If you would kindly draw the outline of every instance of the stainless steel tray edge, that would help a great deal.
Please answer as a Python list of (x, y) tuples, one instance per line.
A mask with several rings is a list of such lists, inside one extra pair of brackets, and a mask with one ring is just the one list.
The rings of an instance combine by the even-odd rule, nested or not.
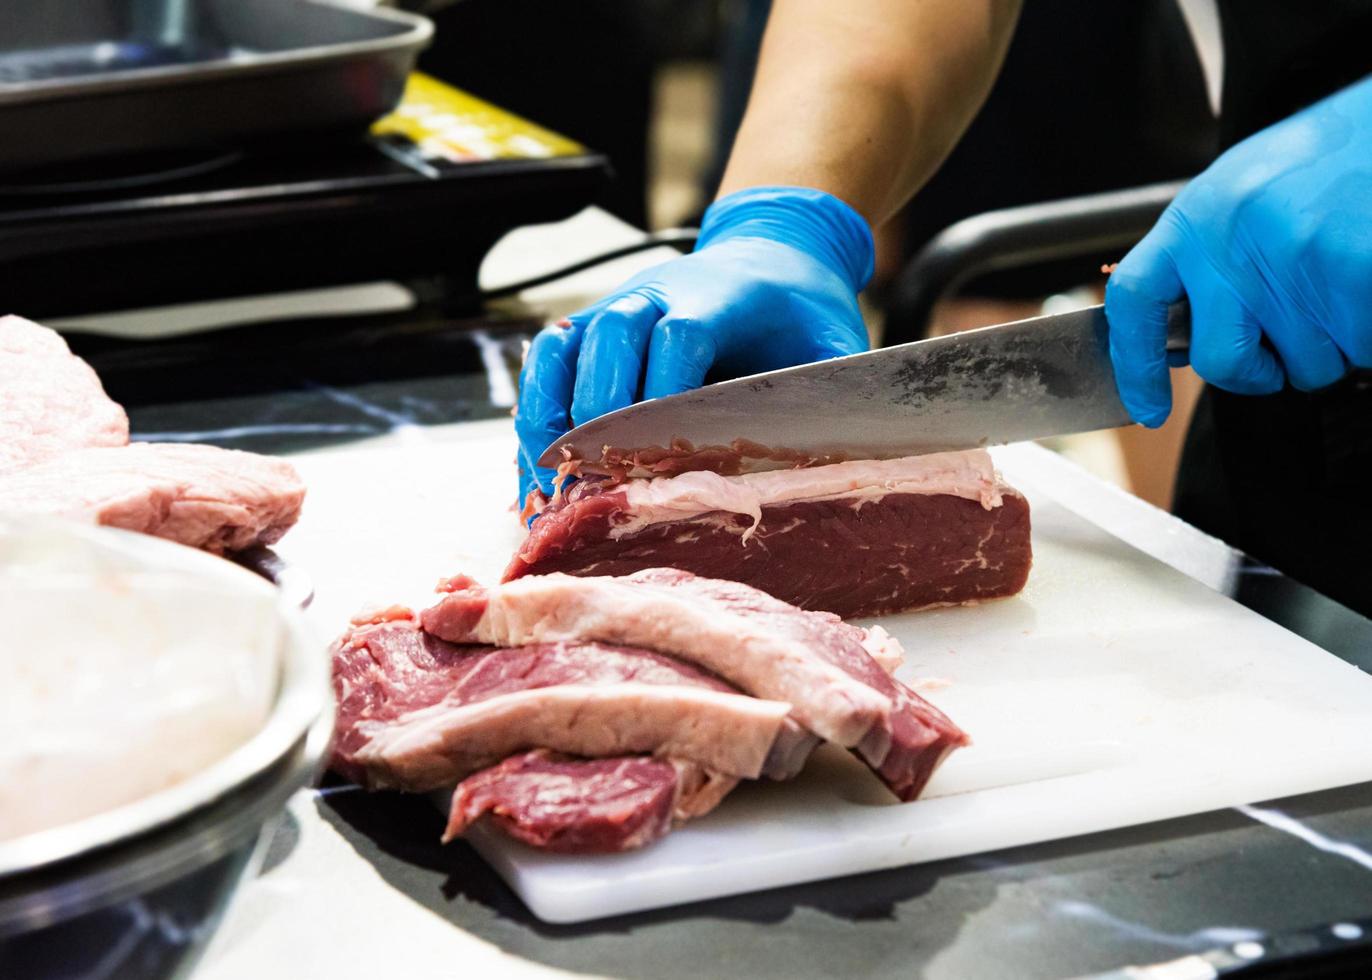
[[(256, 735), (218, 761), (181, 782), (153, 794), (80, 820), (0, 843), (0, 885), (9, 877), (66, 860), (163, 826), (224, 798), (289, 754), (306, 733), (314, 733), (312, 742), (318, 743), (320, 732), (331, 731), (334, 707), (330, 681), (330, 661), (323, 644), (301, 614), (299, 596), (289, 597), (284, 593), (279, 597), (284, 632), (280, 687), (268, 719)], [(190, 551), (156, 539), (148, 539), (156, 547)], [(245, 569), (236, 569), (231, 574), (258, 576)], [(191, 551), (199, 559), (209, 558)]]
[(75, 97), (162, 85), (170, 81), (210, 80), (223, 75), (239, 75), (298, 67), (322, 61), (334, 61), (372, 54), (398, 51), (412, 47), (417, 50), (427, 45), (433, 37), (433, 23), (423, 16), (382, 7), (362, 10), (320, 0), (284, 0), (288, 2), (306, 2), (363, 17), (404, 25), (408, 28), (405, 33), (386, 37), (220, 59), (189, 65), (160, 66), (72, 78), (61, 78), (15, 83), (0, 82), (0, 104), (29, 103), (45, 99)]
[[(0, 81), (0, 172), (28, 171), (54, 164), (191, 149), (228, 150), (279, 139), (343, 130), (359, 133), (397, 105), (419, 53), (433, 37), (433, 23), (419, 15), (388, 9), (363, 10), (319, 0), (201, 0), (213, 14), (216, 4), (234, 3), (234, 20), (212, 20), (204, 35), (187, 34), (169, 47), (178, 54), (174, 64), (127, 64), (105, 70), (81, 55), (64, 65), (58, 54), (68, 50), (91, 51), (102, 46), (155, 45), (156, 36), (81, 33), (66, 14), (35, 22), (25, 35), (21, 27), (7, 40), (26, 39), (23, 47), (0, 46), (0, 79), (8, 60), (26, 54), (35, 66), (13, 68), (20, 82)], [(123, 9), (139, 0), (107, 0)], [(280, 39), (279, 49), (262, 38)]]

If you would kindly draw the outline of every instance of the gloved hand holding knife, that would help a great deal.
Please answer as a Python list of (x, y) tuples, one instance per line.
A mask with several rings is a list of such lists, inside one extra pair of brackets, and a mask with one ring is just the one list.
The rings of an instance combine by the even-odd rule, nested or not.
[(1168, 305), (1186, 296), (1193, 312), (1190, 363), (1202, 379), (1237, 394), (1261, 395), (1279, 392), (1285, 383), (1310, 392), (1342, 379), (1350, 367), (1372, 368), (1372, 76), (1232, 147), (1184, 189), (1145, 238), (1121, 261), (1108, 282), (1105, 306), (1111, 329), (1111, 348), (1121, 395), (1135, 420), (1149, 426), (1161, 425), (1171, 411), (1171, 390), (1165, 348)]
[(644, 398), (657, 398), (700, 386), (712, 369), (729, 375), (749, 374), (867, 350), (867, 335), (856, 297), (872, 275), (874, 245), (867, 224), (851, 207), (824, 192), (802, 188), (762, 187), (740, 191), (719, 200), (707, 211), (694, 253), (643, 271), (600, 302), (543, 331), (533, 343), (522, 374), (516, 424), (521, 444), (521, 502), (533, 487), (535, 472), (544, 494), (551, 493), (552, 472), (535, 466), (541, 451), (568, 428)]
[[(533, 463), (566, 427), (623, 405), (701, 384), (707, 376), (753, 372), (865, 350), (868, 343), (855, 298), (872, 274), (873, 248), (870, 229), (896, 214), (913, 191), (931, 175), (968, 123), (989, 89), (1013, 27), (1018, 5), (997, 0), (868, 1), (837, 5), (825, 0), (775, 0), (746, 118), (735, 141), (718, 200), (707, 213), (695, 252), (638, 275), (593, 308), (572, 317), (570, 327), (548, 329), (535, 338), (525, 366), (516, 423), (521, 445), (521, 500), (533, 482)], [(941, 37), (935, 51), (923, 51), (920, 38)], [(548, 490), (550, 474), (545, 470), (538, 479)]]

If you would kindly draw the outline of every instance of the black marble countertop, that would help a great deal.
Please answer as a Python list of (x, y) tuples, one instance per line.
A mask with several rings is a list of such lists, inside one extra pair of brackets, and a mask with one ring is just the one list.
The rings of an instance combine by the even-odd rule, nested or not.
[[(1372, 917), (1372, 783), (1034, 846), (752, 894), (574, 926), (551, 926), (536, 919), (464, 843), (438, 847), (440, 816), (426, 801), (345, 791), (319, 791), (307, 802), (389, 886), (408, 894), (417, 912), (437, 916), (522, 962), (616, 977), (697, 978), (702, 976), (1067, 977), (1168, 960), (1238, 943), (1274, 944), (1281, 934)], [(128, 406), (136, 439), (201, 441), (269, 453), (345, 443), (407, 426), (499, 417), (510, 412), (510, 378), (534, 323), (516, 320), (452, 321), (436, 314), (410, 313), (266, 324), (164, 341), (123, 341), (72, 335), (73, 347), (96, 367), (112, 396)], [(1368, 671), (1372, 669), (1372, 624), (1262, 566), (1251, 565), (1236, 584), (1237, 599)], [(1372, 975), (1372, 951), (1362, 959), (1321, 975)], [(1309, 962), (1262, 975), (1312, 976)], [(274, 848), (290, 850), (293, 824), (289, 822)], [(1352, 926), (1339, 930), (1352, 949)]]

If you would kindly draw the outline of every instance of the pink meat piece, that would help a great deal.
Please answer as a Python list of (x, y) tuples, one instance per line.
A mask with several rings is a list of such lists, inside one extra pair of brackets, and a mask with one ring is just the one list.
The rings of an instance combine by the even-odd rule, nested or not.
[(650, 569), (622, 577), (530, 576), (487, 590), (466, 583), (420, 614), (425, 631), (453, 642), (510, 645), (553, 642), (620, 643), (658, 651), (693, 662), (754, 695), (791, 703), (793, 718), (823, 738), (853, 749), (901, 800), (914, 800), (947, 754), (970, 741), (943, 713), (890, 676), (874, 654), (891, 659), (894, 641), (882, 632), (870, 633), (827, 613), (804, 611), (740, 583), (703, 578), (676, 569)]
[(551, 643), (512, 648), (451, 645), (419, 629), (414, 620), (392, 618), (353, 629), (333, 646), (335, 692), (339, 703), (332, 768), (364, 785), (426, 791), (456, 782), (513, 754), (542, 747), (580, 756), (672, 755), (724, 775), (754, 777), (764, 770), (786, 768), (813, 746), (810, 736), (786, 720), (788, 705), (746, 697), (695, 667), (648, 651), (599, 644)]
[(127, 446), (73, 449), (0, 477), (0, 511), (61, 516), (151, 534), (217, 554), (275, 542), (297, 521), (306, 490), (293, 466), (280, 459), (204, 445), (135, 443)]
[(737, 782), (688, 763), (637, 756), (602, 759), (580, 759), (540, 750), (513, 757), (464, 779), (454, 792), (444, 841), (461, 835), (483, 816), (506, 835), (542, 850), (567, 853), (613, 853), (639, 848), (664, 836), (676, 825), (711, 811)]
[(0, 477), (76, 449), (127, 445), (130, 427), (124, 410), (107, 396), (93, 369), (73, 354), (59, 333), (16, 316), (0, 316)]
[(673, 567), (707, 577), (742, 582), (804, 609), (830, 611), (846, 618), (868, 617), (928, 606), (964, 603), (1013, 595), (1023, 588), (1033, 561), (1027, 500), (997, 477), (988, 455), (977, 451), (889, 461), (855, 461), (811, 468), (727, 476), (700, 472), (620, 483), (597, 477), (582, 479), (545, 506), (504, 574), (506, 582), (530, 574), (624, 575), (650, 567)]

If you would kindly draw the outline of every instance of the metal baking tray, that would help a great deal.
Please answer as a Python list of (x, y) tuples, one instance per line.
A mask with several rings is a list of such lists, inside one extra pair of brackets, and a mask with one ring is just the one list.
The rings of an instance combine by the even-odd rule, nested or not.
[[(309, 737), (321, 754), (332, 728), (333, 709), (327, 656), (321, 656), (323, 645), (303, 617), (306, 583), (282, 588), (277, 605), (281, 639), (277, 687), (271, 712), (258, 732), (218, 760), (160, 790), (81, 819), (0, 841), (0, 908), (3, 912), (10, 876), (47, 866), (138, 835), (179, 818), (216, 800), (257, 777), (300, 748)], [(20, 562), (40, 568), (44, 563), (89, 575), (88, 568), (109, 568), (183, 575), (209, 585), (220, 584), (226, 589), (242, 589), (245, 571), (210, 555), (148, 535), (48, 518), (34, 518), (21, 522), (0, 520), (0, 533)], [(250, 570), (280, 582), (284, 566), (268, 552), (244, 563)]]
[(51, 164), (118, 155), (152, 154), (189, 149), (236, 150), (256, 143), (335, 131), (359, 131), (397, 105), (417, 56), (432, 38), (432, 23), (422, 16), (388, 9), (358, 10), (316, 0), (42, 0), (38, 2), (5, 2), (0, 22), (0, 171), (30, 170)]

